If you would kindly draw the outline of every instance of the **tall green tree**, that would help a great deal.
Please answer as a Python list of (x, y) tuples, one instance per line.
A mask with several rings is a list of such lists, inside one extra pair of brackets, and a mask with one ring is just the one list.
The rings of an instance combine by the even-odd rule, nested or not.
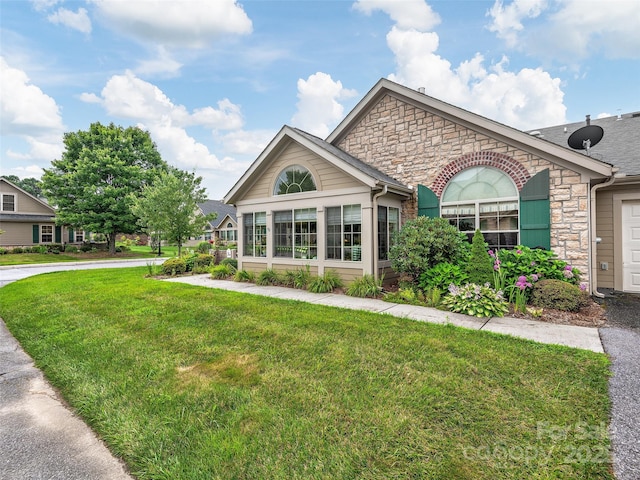
[(15, 175), (3, 175), (3, 177), (15, 185), (34, 196), (39, 197), (43, 196), (42, 187), (42, 182), (35, 178), (30, 177), (22, 179)]
[(189, 237), (201, 235), (208, 221), (214, 220), (217, 214), (203, 215), (197, 206), (206, 200), (206, 190), (201, 185), (202, 177), (196, 177), (194, 173), (186, 172), (172, 167), (168, 172), (164, 172), (150, 185), (145, 186), (140, 197), (132, 198), (133, 204), (133, 211), (140, 219), (140, 224), (146, 229), (149, 234), (159, 234), (168, 241), (178, 245), (178, 255), (181, 255), (181, 247)]
[(151, 184), (158, 175), (167, 168), (148, 132), (136, 127), (123, 128), (112, 123), (107, 126), (94, 122), (87, 131), (70, 132), (64, 135), (65, 150), (60, 160), (53, 160), (51, 169), (46, 169), (42, 179), (44, 192), (51, 204), (57, 207), (57, 223), (106, 235), (110, 253), (115, 255), (115, 244), (117, 233), (135, 233), (138, 227), (137, 218), (131, 208), (133, 196), (140, 194), (145, 186)]

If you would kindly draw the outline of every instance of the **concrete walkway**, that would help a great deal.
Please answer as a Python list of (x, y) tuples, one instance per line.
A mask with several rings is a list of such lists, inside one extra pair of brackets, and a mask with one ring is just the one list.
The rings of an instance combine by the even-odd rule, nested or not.
[(357, 310), (364, 310), (422, 321), (443, 324), (447, 323), (462, 327), (478, 330), (485, 330), (532, 340), (543, 343), (562, 345), (604, 353), (597, 328), (553, 324), (545, 322), (506, 317), (478, 318), (431, 308), (386, 302), (381, 300), (356, 298), (338, 294), (316, 294), (301, 290), (282, 287), (258, 286), (254, 284), (211, 279), (209, 274), (170, 278), (165, 281), (176, 282), (253, 294), (300, 301)]
[[(34, 365), (33, 361), (22, 349), (0, 318), (0, 480), (41, 479), (111, 479), (131, 479), (120, 461), (114, 458), (106, 447), (86, 424), (72, 413)], [(441, 324), (446, 323), (468, 328), (507, 334), (547, 343), (564, 345), (603, 353), (597, 329), (593, 328), (558, 325), (512, 318), (481, 319), (429, 308), (404, 305), (332, 294), (314, 294), (304, 291), (278, 287), (262, 287), (251, 284), (211, 280), (207, 274), (169, 279), (167, 281), (178, 282), (332, 306), (376, 312)], [(131, 260), (0, 267), (0, 286), (30, 276), (54, 271), (144, 266), (150, 261), (162, 263), (162, 259)]]

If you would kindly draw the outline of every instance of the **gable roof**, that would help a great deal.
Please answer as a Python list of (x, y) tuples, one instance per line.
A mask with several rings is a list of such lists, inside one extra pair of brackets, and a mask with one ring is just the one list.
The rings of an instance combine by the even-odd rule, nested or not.
[(230, 217), (233, 221), (237, 222), (236, 212), (236, 208), (232, 205), (227, 204), (221, 201), (215, 200), (206, 200), (205, 202), (198, 204), (199, 207), (205, 216), (211, 213), (217, 213), (217, 217), (213, 220), (209, 222), (212, 228), (218, 228), (225, 218)]
[(416, 107), (432, 113), (452, 122), (514, 146), (522, 150), (547, 159), (559, 165), (580, 173), (590, 178), (602, 178), (611, 176), (613, 172), (612, 165), (548, 141), (536, 137), (524, 132), (447, 103), (420, 92), (383, 78), (379, 80), (376, 84), (343, 120), (327, 138), (327, 142), (337, 145), (384, 96), (390, 95)]
[(56, 213), (54, 208), (45, 201), (35, 196), (21, 188), (5, 178), (0, 176), (0, 182), (3, 182), (16, 189), (23, 194), (29, 197), (51, 211), (53, 216)]
[[(597, 125), (603, 128), (604, 134), (602, 140), (590, 149), (590, 156), (595, 159), (610, 163), (619, 169), (620, 173), (624, 173), (628, 175), (640, 175), (640, 112), (636, 112), (593, 120), (589, 121), (591, 125)], [(544, 140), (569, 148), (567, 142), (570, 135), (577, 130), (585, 126), (585, 121), (566, 124), (536, 129), (529, 134), (535, 134)], [(586, 156), (586, 151), (578, 151)]]
[(258, 175), (263, 170), (270, 159), (277, 155), (293, 140), (319, 156), (347, 174), (357, 178), (365, 184), (372, 188), (386, 186), (398, 193), (407, 195), (411, 192), (411, 188), (354, 157), (332, 144), (315, 136), (301, 130), (285, 125), (231, 189), (223, 199), (228, 203), (235, 203), (242, 192), (250, 187), (251, 179)]

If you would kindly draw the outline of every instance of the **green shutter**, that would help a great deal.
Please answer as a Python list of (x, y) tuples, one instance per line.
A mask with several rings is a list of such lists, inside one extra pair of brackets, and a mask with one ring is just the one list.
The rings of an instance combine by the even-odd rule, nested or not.
[(520, 193), (520, 244), (531, 247), (543, 247), (550, 250), (550, 209), (549, 186), (549, 170), (545, 169), (534, 176), (525, 184)]
[(422, 185), (418, 185), (418, 216), (425, 216), (433, 218), (436, 218), (440, 216), (439, 200), (436, 194), (431, 190), (429, 188)]
[(61, 243), (62, 234), (60, 226), (55, 226), (55, 243)]
[(39, 232), (40, 234), (40, 229), (39, 225), (32, 225), (32, 241), (35, 245), (36, 244), (40, 243), (40, 237)]
[(68, 242), (70, 243), (74, 243), (75, 238), (74, 237), (74, 230), (71, 228), (69, 228), (68, 231)]

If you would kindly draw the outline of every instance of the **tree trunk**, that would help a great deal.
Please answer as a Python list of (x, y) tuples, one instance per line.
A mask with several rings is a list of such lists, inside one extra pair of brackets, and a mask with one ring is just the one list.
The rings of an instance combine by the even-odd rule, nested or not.
[(109, 255), (114, 256), (115, 256), (116, 252), (116, 232), (112, 232), (111, 234), (107, 234), (107, 238)]

